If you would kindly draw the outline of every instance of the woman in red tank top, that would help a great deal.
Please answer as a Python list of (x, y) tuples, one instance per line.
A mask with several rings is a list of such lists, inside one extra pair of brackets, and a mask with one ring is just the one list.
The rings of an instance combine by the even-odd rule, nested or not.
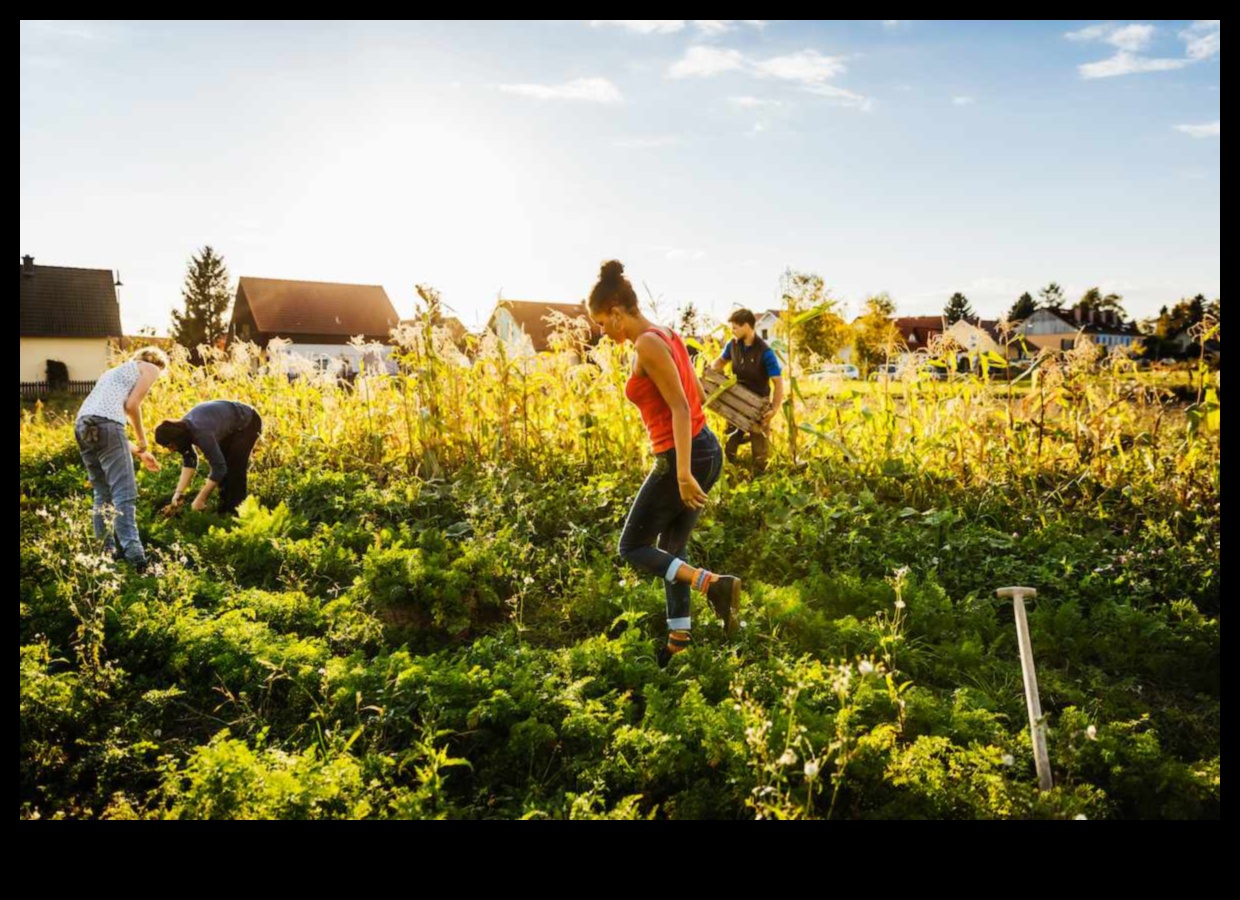
[(635, 568), (664, 577), (667, 601), (668, 639), (656, 655), (660, 666), (691, 645), (690, 587), (703, 592), (723, 622), (727, 636), (732, 638), (739, 625), (740, 579), (690, 566), (681, 558), (691, 532), (722, 469), (723, 455), (719, 442), (707, 424), (703, 410), (704, 394), (681, 337), (646, 318), (619, 261), (605, 262), (589, 298), (590, 315), (608, 337), (618, 342), (632, 341), (637, 352), (633, 370), (625, 388), (626, 396), (638, 407), (651, 440), (656, 462), (633, 502), (620, 539), (619, 554)]

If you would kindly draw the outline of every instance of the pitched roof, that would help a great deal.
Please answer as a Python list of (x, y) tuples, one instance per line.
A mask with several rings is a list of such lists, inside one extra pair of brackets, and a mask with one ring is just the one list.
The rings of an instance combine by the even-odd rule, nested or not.
[(992, 340), (999, 344), (1003, 344), (1003, 339), (999, 329), (999, 320), (988, 320), (963, 318), (958, 322), (963, 322), (967, 325), (977, 328), (985, 333)]
[(941, 316), (896, 317), (893, 321), (903, 340), (907, 343), (918, 348), (926, 346), (930, 337), (944, 332), (943, 320)]
[(501, 307), (507, 309), (514, 320), (530, 338), (535, 351), (542, 352), (549, 348), (549, 339), (555, 327), (555, 323), (547, 319), (553, 312), (572, 318), (585, 318), (591, 328), (591, 341), (601, 336), (601, 332), (590, 318), (584, 302), (576, 304), (553, 303), (538, 301), (500, 300), (488, 323), (488, 328), (492, 327), (496, 314)]
[(1139, 336), (1140, 332), (1135, 322), (1112, 324), (1105, 324), (1101, 321), (1090, 322), (1084, 318), (1088, 313), (1083, 313), (1083, 320), (1078, 322), (1075, 318), (1075, 310), (1065, 310), (1041, 309), (1036, 312), (1044, 312), (1056, 318), (1063, 323), (1065, 332), (1078, 332), (1082, 331), (1086, 334), (1123, 335)]
[(278, 335), (293, 335), (300, 334), (384, 337), (398, 324), (399, 318), (383, 287), (376, 285), (360, 285), (248, 277), (240, 277), (237, 291), (238, 306), (243, 297), (248, 305), (258, 331)]
[(451, 339), (455, 342), (464, 339), (468, 334), (468, 330), (458, 317), (444, 317), (440, 323), (447, 331)]
[(107, 270), (36, 265), (28, 256), (20, 266), (20, 291), (19, 334), (23, 337), (120, 337), (122, 330), (113, 274)]

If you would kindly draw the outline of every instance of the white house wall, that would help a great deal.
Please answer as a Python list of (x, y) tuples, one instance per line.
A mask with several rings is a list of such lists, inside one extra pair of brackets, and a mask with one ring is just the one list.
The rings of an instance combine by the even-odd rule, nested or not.
[(49, 359), (62, 362), (67, 366), (69, 379), (73, 381), (95, 381), (109, 366), (109, 348), (108, 339), (104, 338), (21, 337), (19, 350), (20, 382), (41, 382), (46, 380), (46, 364)]

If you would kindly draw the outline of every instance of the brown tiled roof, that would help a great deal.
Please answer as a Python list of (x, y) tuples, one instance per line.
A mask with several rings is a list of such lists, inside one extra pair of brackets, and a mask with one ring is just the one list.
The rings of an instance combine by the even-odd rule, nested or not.
[[(941, 316), (919, 316), (915, 317), (902, 317), (892, 320), (905, 343), (912, 343), (919, 348), (925, 347), (928, 343), (930, 337), (944, 332), (943, 320)], [(916, 341), (911, 340), (915, 335)]]
[(400, 319), (382, 286), (344, 284), (249, 277), (240, 277), (237, 293), (238, 306), (244, 300), (248, 305), (258, 332), (283, 336), (299, 334), (386, 337)]
[(20, 263), (20, 290), (19, 335), (23, 337), (121, 337), (122, 330), (113, 274), (108, 270), (36, 265), (32, 261), (29, 266)]
[[(591, 327), (591, 339), (596, 339), (602, 335), (589, 316), (585, 303), (572, 304), (552, 303), (537, 301), (501, 300), (497, 305), (496, 312), (501, 308), (508, 309), (514, 320), (530, 338), (535, 351), (541, 352), (549, 349), (549, 338), (555, 324), (546, 320), (553, 312), (573, 318), (584, 317)], [(493, 329), (495, 317), (493, 312), (487, 327)]]

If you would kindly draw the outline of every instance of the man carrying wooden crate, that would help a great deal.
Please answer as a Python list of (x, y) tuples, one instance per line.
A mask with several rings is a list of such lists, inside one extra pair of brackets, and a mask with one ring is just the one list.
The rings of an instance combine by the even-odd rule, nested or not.
[(769, 424), (781, 406), (784, 392), (782, 370), (776, 354), (754, 330), (756, 320), (752, 311), (742, 308), (731, 313), (729, 320), (734, 339), (726, 344), (721, 355), (711, 366), (722, 373), (729, 362), (738, 384), (762, 398), (770, 398), (768, 405), (755, 427), (747, 431), (734, 426), (728, 431), (725, 454), (729, 462), (737, 464), (739, 445), (748, 442), (752, 444), (754, 473), (759, 475), (766, 469), (769, 456)]

